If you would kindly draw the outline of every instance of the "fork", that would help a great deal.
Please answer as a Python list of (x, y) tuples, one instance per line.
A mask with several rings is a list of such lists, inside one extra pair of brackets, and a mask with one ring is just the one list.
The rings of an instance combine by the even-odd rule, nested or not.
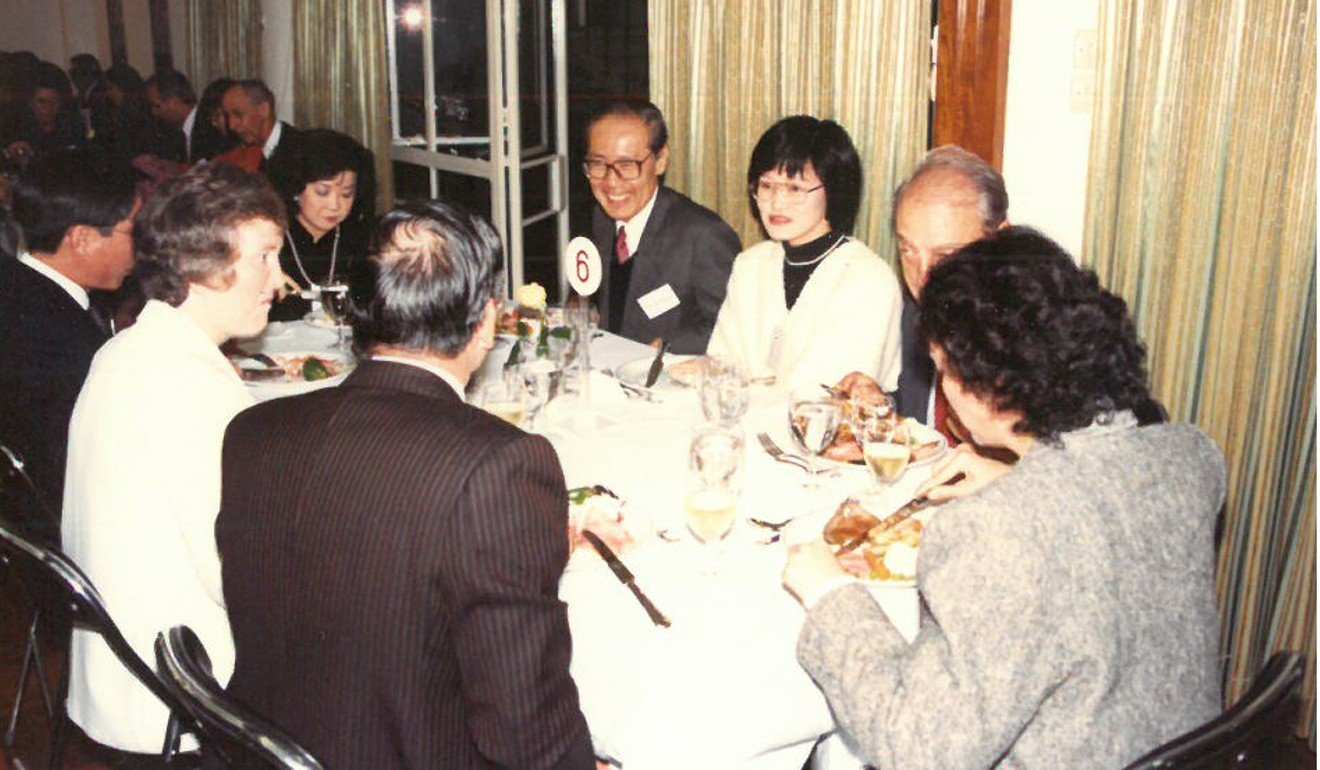
[(792, 465), (810, 473), (811, 469), (805, 458), (784, 452), (766, 432), (759, 432), (757, 437), (764, 451), (776, 461)]

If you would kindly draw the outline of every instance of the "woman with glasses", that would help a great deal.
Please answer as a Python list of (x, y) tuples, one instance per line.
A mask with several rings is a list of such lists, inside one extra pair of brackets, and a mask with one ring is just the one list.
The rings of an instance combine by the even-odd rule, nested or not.
[(786, 388), (836, 382), (850, 371), (867, 372), (889, 390), (895, 389), (900, 366), (899, 328), (901, 308), (900, 289), (892, 269), (863, 243), (851, 237), (861, 190), (861, 163), (847, 132), (837, 122), (795, 115), (778, 121), (760, 139), (753, 150), (747, 174), (751, 212), (759, 218), (769, 239), (746, 250), (737, 257), (707, 353), (729, 360), (751, 377), (772, 376)]

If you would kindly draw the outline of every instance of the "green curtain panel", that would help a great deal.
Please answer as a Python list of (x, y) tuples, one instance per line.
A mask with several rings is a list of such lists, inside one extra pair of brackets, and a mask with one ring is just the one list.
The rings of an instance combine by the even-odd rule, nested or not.
[(186, 72), (198, 93), (210, 82), (219, 77), (244, 78), (260, 78), (262, 74), (262, 20), (259, 0), (184, 0), (180, 3), (184, 14), (186, 34), (185, 48), (182, 59)]
[(1130, 303), (1148, 347), (1153, 389), (1176, 419), (1197, 423), (1219, 443), (1228, 458), (1229, 490), (1217, 562), (1226, 704), (1240, 697), (1272, 650), (1301, 649), (1309, 660), (1299, 732), (1311, 730), (1315, 697), (1315, 363), (1316, 197), (1315, 172), (1315, 6), (1308, 0), (1103, 0), (1101, 8), (1100, 63), (1092, 138), (1083, 260)]
[(353, 136), (374, 154), (377, 186), (377, 209), (382, 212), (393, 205), (388, 92), (388, 59), (384, 4), (378, 0), (293, 0), (294, 68), (293, 76), (295, 124), (302, 128), (331, 128)]
[(896, 259), (889, 225), (891, 192), (924, 154), (928, 142), (931, 0), (788, 0), (771, 4), (754, 0), (651, 0), (648, 5), (651, 98), (665, 113), (670, 131), (671, 157), (666, 183), (719, 213), (749, 245), (765, 238), (747, 206), (746, 171), (754, 143), (773, 122), (789, 114), (807, 114), (836, 120), (849, 132), (863, 160), (863, 197), (855, 234), (885, 259)]

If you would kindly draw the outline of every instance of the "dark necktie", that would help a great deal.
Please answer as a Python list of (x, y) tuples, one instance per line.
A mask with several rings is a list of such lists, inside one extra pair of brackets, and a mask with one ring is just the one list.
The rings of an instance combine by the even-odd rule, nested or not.
[(631, 256), (627, 241), (625, 228), (621, 226), (618, 228), (615, 246), (615, 254), (618, 264), (623, 264), (627, 262)]
[(947, 438), (950, 447), (954, 447), (961, 443), (950, 426), (950, 407), (941, 385), (941, 376), (937, 373), (935, 377), (934, 388), (934, 423), (933, 427)]

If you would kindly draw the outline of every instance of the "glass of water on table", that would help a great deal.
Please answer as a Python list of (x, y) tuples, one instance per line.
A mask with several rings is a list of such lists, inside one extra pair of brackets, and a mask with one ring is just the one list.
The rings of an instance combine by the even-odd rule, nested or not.
[(741, 492), (744, 449), (742, 430), (716, 424), (706, 424), (697, 428), (690, 446), (687, 487), (685, 501), (686, 527), (693, 537), (709, 549), (727, 537), (735, 524), (739, 497)]
[(842, 404), (818, 387), (813, 389), (795, 390), (789, 394), (788, 419), (790, 432), (796, 445), (805, 455), (809, 468), (808, 488), (818, 488), (817, 475), (819, 471), (816, 462), (818, 457), (834, 440), (837, 434), (842, 414)]

